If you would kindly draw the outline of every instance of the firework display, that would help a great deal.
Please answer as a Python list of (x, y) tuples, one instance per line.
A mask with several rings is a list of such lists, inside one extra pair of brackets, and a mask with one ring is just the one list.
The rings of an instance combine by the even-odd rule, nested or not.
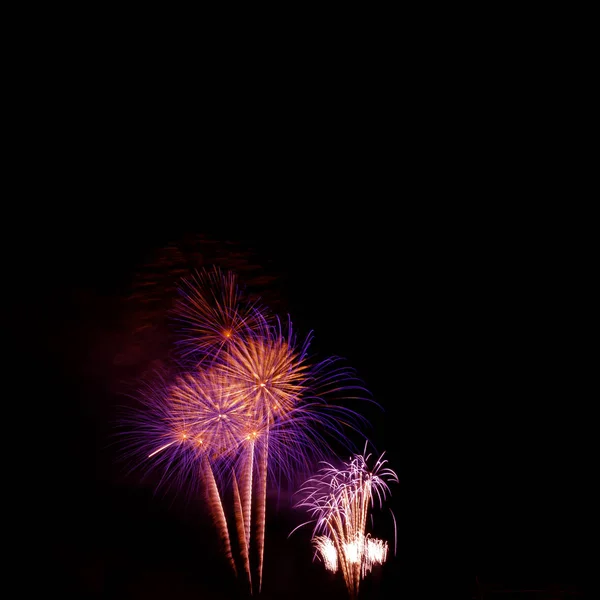
[[(175, 319), (183, 325), (181, 347), (182, 362), (178, 373), (143, 385), (140, 406), (127, 421), (128, 455), (145, 469), (161, 469), (161, 484), (201, 487), (215, 523), (224, 552), (235, 574), (244, 572), (251, 592), (261, 592), (264, 556), (267, 482), (292, 481), (319, 461), (331, 456), (331, 440), (350, 450), (348, 429), (360, 432), (367, 419), (336, 400), (367, 399), (367, 394), (351, 371), (335, 357), (316, 362), (308, 355), (312, 336), (299, 340), (289, 319), (284, 323), (246, 299), (234, 274), (215, 269), (203, 271), (182, 283)], [(374, 495), (384, 490), (383, 481), (389, 474), (387, 469), (368, 474), (357, 458), (347, 467), (366, 479), (360, 494), (347, 482), (329, 495), (339, 503), (338, 513), (320, 514), (316, 532), (327, 532), (315, 541), (329, 569), (352, 573), (351, 583), (358, 589), (355, 573), (364, 575), (374, 564), (384, 562), (388, 545), (365, 535), (366, 513)], [(231, 536), (237, 536), (238, 559), (233, 556)], [(352, 515), (352, 524), (342, 524), (342, 512)], [(225, 497), (234, 499), (230, 511), (225, 505)], [(324, 502), (314, 491), (313, 502)], [(342, 473), (335, 480), (352, 479)], [(251, 557), (256, 557), (257, 565), (251, 566)]]
[(377, 564), (382, 564), (387, 559), (388, 543), (372, 537), (366, 531), (368, 515), (377, 502), (380, 509), (390, 492), (388, 482), (399, 482), (396, 473), (386, 466), (387, 462), (381, 455), (372, 468), (368, 466), (371, 455), (355, 454), (349, 462), (344, 463), (340, 469), (327, 462), (317, 475), (307, 480), (300, 491), (303, 499), (297, 504), (306, 508), (313, 518), (309, 523), (314, 522), (313, 544), (326, 569), (335, 572), (341, 569), (350, 598), (357, 598), (360, 581)]

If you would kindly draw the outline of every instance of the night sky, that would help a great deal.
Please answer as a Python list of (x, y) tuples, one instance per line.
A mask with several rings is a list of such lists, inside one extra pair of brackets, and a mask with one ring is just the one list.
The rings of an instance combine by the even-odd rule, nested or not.
[[(383, 207), (365, 214), (342, 207), (337, 215), (294, 219), (297, 202), (283, 203), (267, 220), (258, 213), (234, 222), (228, 210), (204, 212), (201, 205), (190, 211), (183, 203), (166, 206), (163, 214), (121, 219), (118, 207), (98, 215), (96, 204), (73, 221), (54, 213), (51, 227), (41, 228), (12, 249), (15, 287), (9, 304), (20, 379), (32, 398), (22, 410), (38, 412), (49, 448), (34, 459), (46, 466), (28, 465), (40, 480), (33, 511), (40, 517), (42, 541), (32, 555), (50, 565), (49, 586), (65, 598), (244, 598), (218, 549), (216, 536), (199, 503), (154, 492), (153, 484), (125, 471), (114, 443), (115, 424), (132, 378), (164, 359), (171, 343), (163, 312), (176, 276), (212, 263), (239, 271), (240, 280), (282, 316), (289, 314), (299, 333), (314, 332), (313, 349), (318, 356), (340, 355), (354, 368), (383, 410), (364, 408), (373, 428), (366, 433), (400, 477), (387, 504), (398, 520), (398, 552), (362, 582), (363, 598), (427, 597), (428, 589), (442, 581), (453, 594), (455, 584), (471, 589), (473, 577), (510, 588), (577, 583), (581, 523), (573, 508), (580, 489), (577, 470), (572, 465), (575, 421), (559, 409), (568, 399), (568, 375), (557, 370), (553, 350), (560, 332), (550, 326), (563, 271), (559, 252), (542, 237), (533, 239), (527, 226), (506, 232), (488, 217), (474, 230), (459, 216), (433, 211)], [(332, 576), (313, 560), (307, 530), (286, 538), (305, 515), (292, 508), (286, 493), (268, 505), (263, 598), (346, 598), (342, 575)], [(387, 539), (393, 541), (391, 522), (381, 513)]]

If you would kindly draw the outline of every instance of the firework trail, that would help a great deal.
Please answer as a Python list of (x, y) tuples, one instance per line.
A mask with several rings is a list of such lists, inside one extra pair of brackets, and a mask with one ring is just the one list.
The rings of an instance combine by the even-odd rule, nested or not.
[(254, 457), (255, 444), (254, 439), (249, 439), (246, 445), (243, 458), (243, 467), (240, 480), (241, 486), (241, 500), (243, 520), (244, 530), (244, 538), (243, 542), (249, 550), (250, 544), (251, 518), (252, 496), (252, 492)]
[(335, 573), (338, 568), (338, 564), (337, 551), (334, 544), (330, 538), (324, 535), (314, 537), (312, 541), (316, 549), (320, 553), (326, 569)]
[(224, 509), (212, 469), (205, 454), (203, 454), (203, 462), (206, 485), (206, 492), (208, 505), (214, 519), (216, 527), (223, 545), (225, 554), (236, 576), (237, 576), (237, 571), (231, 548), (231, 544)]
[(262, 575), (264, 556), (264, 546), (266, 519), (266, 503), (267, 481), (268, 447), (269, 429), (264, 433), (265, 439), (260, 454), (258, 486), (257, 524), (257, 528), (258, 562), (259, 560), (258, 569), (259, 578), (258, 591), (260, 593), (262, 585)]
[(233, 472), (232, 477), (234, 496), (234, 511), (240, 545), (240, 553), (251, 590), (252, 588), (252, 583), (249, 554), (249, 536), (246, 535), (246, 528), (245, 524), (241, 498), (235, 472)]
[(373, 538), (366, 531), (367, 518), (377, 499), (380, 509), (389, 492), (388, 481), (399, 482), (396, 473), (387, 466), (382, 454), (371, 470), (368, 465), (371, 455), (364, 455), (355, 454), (349, 462), (343, 464), (343, 468), (339, 469), (328, 463), (320, 470), (318, 475), (306, 481), (301, 490), (304, 497), (297, 505), (307, 508), (314, 519), (308, 522), (315, 522), (313, 533), (313, 544), (320, 555), (327, 569), (335, 572), (340, 566), (350, 597), (354, 599), (358, 594), (360, 581), (372, 568), (374, 564), (381, 564), (386, 560), (388, 548), (387, 542)]

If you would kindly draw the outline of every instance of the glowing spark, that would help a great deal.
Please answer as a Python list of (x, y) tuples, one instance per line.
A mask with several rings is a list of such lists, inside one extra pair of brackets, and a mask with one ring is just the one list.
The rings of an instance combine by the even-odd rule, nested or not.
[(368, 537), (366, 547), (366, 557), (369, 563), (374, 564), (383, 564), (387, 558), (388, 546), (387, 542), (373, 538)]
[(347, 542), (343, 544), (344, 553), (345, 559), (348, 563), (353, 564), (360, 564), (362, 560), (363, 552), (363, 546), (360, 542), (360, 540), (352, 540), (354, 541)]
[(337, 551), (334, 544), (328, 536), (318, 536), (313, 539), (313, 543), (320, 554), (326, 569), (336, 573), (338, 567)]
[(148, 459), (149, 458), (157, 454), (170, 446), (175, 443), (175, 440), (164, 445), (148, 455)]

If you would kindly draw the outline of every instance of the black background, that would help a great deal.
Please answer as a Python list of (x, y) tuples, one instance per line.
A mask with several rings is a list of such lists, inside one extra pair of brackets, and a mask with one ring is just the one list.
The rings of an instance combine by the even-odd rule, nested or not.
[[(13, 589), (41, 584), (46, 593), (78, 598), (237, 597), (230, 574), (215, 549), (214, 531), (200, 510), (154, 493), (151, 485), (124, 475), (111, 442), (123, 382), (144, 362), (160, 358), (167, 346), (161, 322), (156, 337), (131, 335), (145, 323), (137, 306), (128, 302), (140, 270), (157, 261), (162, 247), (201, 235), (228, 249), (226, 240), (272, 275), (265, 290), (289, 312), (300, 331), (314, 330), (317, 349), (347, 357), (386, 412), (372, 412), (374, 443), (387, 452), (400, 480), (390, 501), (398, 520), (398, 554), (363, 584), (364, 598), (441, 597), (472, 586), (473, 578), (510, 589), (530, 589), (580, 582), (587, 549), (587, 466), (591, 395), (582, 382), (592, 373), (589, 298), (596, 268), (584, 268), (590, 252), (589, 214), (576, 203), (590, 194), (578, 188), (590, 157), (576, 156), (572, 131), (588, 131), (577, 68), (560, 28), (544, 26), (538, 13), (531, 21), (509, 14), (510, 26), (488, 41), (497, 15), (474, 28), (464, 19), (475, 41), (441, 22), (441, 43), (428, 15), (420, 29), (407, 20), (400, 36), (376, 32), (373, 45), (358, 28), (324, 63), (321, 52), (307, 65), (303, 43), (295, 60), (267, 70), (259, 83), (255, 58), (236, 51), (225, 67), (209, 41), (200, 65), (189, 69), (152, 42), (138, 44), (108, 60), (104, 35), (89, 54), (67, 38), (57, 54), (57, 38), (34, 49), (12, 90), (16, 110), (6, 116), (17, 127), (4, 167), (14, 180), (2, 208), (5, 406), (16, 412), (4, 421), (14, 454), (4, 454), (8, 492), (24, 510), (17, 524), (6, 510), (7, 528), (16, 529), (20, 546), (10, 547), (26, 577), (6, 576)], [(296, 515), (281, 508), (269, 512), (264, 597), (345, 597), (342, 584), (312, 562), (307, 538), (286, 538)], [(521, 23), (525, 45), (519, 46), (511, 22)], [(7, 474), (16, 462), (18, 477)]]
[[(41, 417), (43, 449), (32, 456), (37, 474), (32, 514), (39, 519), (42, 542), (31, 556), (50, 567), (48, 586), (75, 597), (138, 598), (181, 597), (194, 593), (206, 598), (244, 597), (219, 553), (209, 518), (193, 503), (154, 493), (151, 483), (125, 476), (111, 441), (124, 381), (149, 359), (161, 358), (167, 343), (162, 333), (123, 370), (115, 357), (127, 354), (139, 307), (129, 300), (142, 272), (161, 273), (153, 266), (167, 245), (186, 245), (191, 263), (213, 260), (259, 266), (264, 296), (290, 315), (300, 331), (313, 330), (316, 352), (345, 356), (384, 409), (367, 411), (374, 428), (367, 434), (400, 476), (389, 503), (398, 521), (398, 554), (363, 582), (363, 598), (391, 598), (400, 593), (427, 595), (434, 586), (452, 589), (458, 553), (483, 582), (519, 589), (578, 582), (582, 521), (575, 508), (583, 486), (575, 459), (580, 439), (570, 384), (571, 365), (561, 352), (565, 321), (556, 317), (567, 276), (557, 239), (531, 232), (535, 222), (505, 220), (502, 215), (464, 214), (402, 203), (332, 202), (308, 210), (299, 200), (260, 204), (247, 200), (239, 204), (199, 195), (200, 210), (193, 201), (126, 209), (89, 201), (81, 214), (51, 212), (52, 226), (35, 232), (13, 249), (16, 289), (10, 311), (27, 407)], [(329, 575), (312, 557), (306, 532), (286, 537), (301, 518), (283, 499), (272, 499), (268, 519), (263, 594), (264, 598), (346, 597), (341, 578)], [(462, 587), (472, 586), (461, 565), (456, 567)]]

